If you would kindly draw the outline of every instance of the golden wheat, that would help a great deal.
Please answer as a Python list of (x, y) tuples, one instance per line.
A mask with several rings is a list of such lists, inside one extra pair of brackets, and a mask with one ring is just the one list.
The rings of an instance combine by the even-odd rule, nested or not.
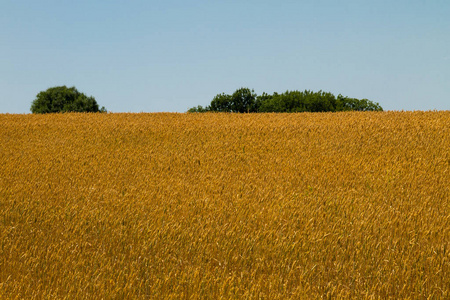
[(0, 298), (183, 299), (256, 298), (270, 299), (335, 298), (376, 299), (397, 298), (450, 298), (450, 111), (416, 112), (261, 114), (94, 114), (0, 115)]

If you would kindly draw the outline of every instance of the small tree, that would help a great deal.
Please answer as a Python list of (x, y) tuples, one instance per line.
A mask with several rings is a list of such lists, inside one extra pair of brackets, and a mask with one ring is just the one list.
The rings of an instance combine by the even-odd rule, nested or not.
[(234, 92), (231, 96), (231, 108), (233, 112), (245, 113), (248, 112), (255, 112), (256, 110), (255, 104), (257, 95), (253, 92), (255, 91), (248, 88), (244, 88), (242, 87)]
[(353, 98), (345, 97), (340, 94), (339, 94), (337, 98), (337, 110), (339, 111), (343, 110), (344, 111), (383, 111), (383, 109), (379, 104), (378, 102), (373, 102), (367, 99), (363, 99), (361, 100)]
[(202, 113), (207, 112), (209, 111), (209, 107), (204, 107), (200, 105), (196, 106), (198, 107), (193, 107), (188, 110), (187, 112), (190, 113)]
[(218, 112), (232, 112), (232, 97), (227, 94), (223, 93), (221, 94), (217, 94), (213, 99), (211, 102), (209, 107), (211, 111)]
[(94, 97), (88, 97), (83, 93), (81, 93), (74, 87), (59, 86), (50, 88), (37, 94), (36, 99), (33, 101), (30, 109), (32, 113), (47, 113), (70, 112), (106, 112), (106, 110), (103, 106), (100, 110)]
[(240, 88), (230, 95), (224, 93), (216, 95), (211, 102), (210, 106), (207, 107), (208, 111), (219, 112), (237, 112), (241, 113), (250, 112), (257, 112), (256, 101), (257, 96), (254, 91), (247, 88)]

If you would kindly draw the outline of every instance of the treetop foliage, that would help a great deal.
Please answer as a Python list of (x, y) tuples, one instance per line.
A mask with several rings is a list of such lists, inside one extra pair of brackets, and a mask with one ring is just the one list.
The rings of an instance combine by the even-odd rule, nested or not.
[(70, 112), (106, 112), (106, 109), (103, 107), (99, 109), (99, 106), (94, 97), (87, 97), (84, 93), (80, 93), (75, 87), (57, 86), (48, 89), (37, 94), (36, 99), (33, 101), (30, 109), (32, 113), (47, 113)]
[(240, 88), (230, 95), (224, 93), (216, 95), (211, 102), (209, 106), (203, 107), (201, 105), (189, 109), (188, 112), (237, 112), (241, 113), (248, 112), (326, 112), (349, 111), (383, 111), (382, 107), (378, 103), (365, 99), (360, 100), (355, 98), (344, 97), (340, 93), (336, 98), (332, 93), (320, 91), (316, 92), (307, 90), (303, 91), (287, 91), (281, 94), (276, 93), (270, 94), (264, 93), (258, 96), (254, 91), (247, 88)]

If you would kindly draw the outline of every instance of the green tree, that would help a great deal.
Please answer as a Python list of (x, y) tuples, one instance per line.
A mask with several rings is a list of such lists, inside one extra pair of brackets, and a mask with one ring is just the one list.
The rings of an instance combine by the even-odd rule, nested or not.
[(193, 107), (188, 110), (187, 112), (192, 113), (200, 113), (207, 112), (209, 111), (209, 107), (204, 107), (200, 105), (196, 106), (198, 107)]
[(361, 100), (353, 98), (345, 97), (340, 94), (339, 94), (337, 98), (336, 105), (336, 110), (339, 111), (383, 111), (383, 108), (377, 102), (373, 102), (367, 99), (363, 99)]
[[(265, 103), (272, 100), (273, 96), (273, 95), (268, 94), (264, 92), (263, 93), (263, 94), (256, 97), (255, 104), (255, 108), (256, 112), (261, 112), (261, 106)], [(275, 95), (277, 94), (275, 93), (274, 93)]]
[(253, 92), (255, 91), (248, 88), (240, 88), (233, 93), (231, 97), (231, 108), (233, 112), (245, 113), (246, 112), (255, 112), (256, 110), (255, 104), (257, 95)]
[(274, 93), (273, 96), (266, 95), (264, 98), (260, 98), (259, 106), (258, 108), (258, 112), (286, 112), (287, 110), (286, 103), (285, 99), (282, 94)]
[(37, 94), (36, 99), (32, 102), (30, 111), (33, 113), (47, 113), (70, 112), (106, 112), (106, 109), (103, 107), (99, 109), (99, 107), (94, 97), (87, 97), (84, 93), (80, 93), (75, 87), (57, 86), (48, 89)]
[(310, 94), (309, 109), (308, 111), (313, 112), (334, 112), (335, 110), (335, 106), (336, 100), (333, 94), (332, 94), (328, 92), (319, 91), (319, 92)]
[(223, 93), (215, 96), (211, 102), (209, 107), (210, 111), (221, 112), (232, 112), (232, 99), (230, 95)]
[(248, 112), (256, 112), (256, 101), (257, 95), (253, 92), (255, 91), (248, 88), (240, 88), (230, 95), (224, 93), (216, 95), (211, 102), (210, 106), (206, 109), (209, 111), (222, 112), (237, 112), (241, 113)]

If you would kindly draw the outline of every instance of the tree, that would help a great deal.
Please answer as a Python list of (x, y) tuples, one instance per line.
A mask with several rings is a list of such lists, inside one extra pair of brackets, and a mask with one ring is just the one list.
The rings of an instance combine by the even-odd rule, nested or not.
[(275, 92), (273, 96), (266, 95), (264, 98), (260, 98), (260, 100), (258, 108), (258, 112), (283, 112), (287, 111), (286, 103), (285, 102), (283, 96)]
[(255, 91), (248, 88), (240, 88), (233, 93), (231, 97), (231, 102), (232, 100), (231, 107), (233, 112), (245, 113), (246, 112), (254, 112), (256, 111), (255, 107), (255, 103), (257, 95), (253, 92)]
[(340, 111), (383, 111), (383, 108), (378, 104), (380, 103), (369, 101), (371, 100), (365, 99), (360, 100), (353, 98), (345, 97), (340, 94), (339, 94), (337, 98), (337, 110)]
[(232, 110), (232, 103), (231, 105), (232, 100), (231, 96), (224, 93), (215, 96), (211, 102), (210, 106), (209, 107), (210, 111), (223, 112), (231, 112)]
[(193, 107), (188, 110), (189, 113), (201, 113), (209, 111), (209, 108), (208, 107), (204, 107), (200, 105), (196, 106), (198, 107)]
[(106, 112), (106, 110), (103, 106), (100, 110), (94, 96), (87, 97), (84, 93), (80, 93), (75, 87), (57, 86), (48, 89), (37, 94), (36, 99), (33, 101), (30, 109), (32, 113), (47, 113), (70, 112)]
[[(210, 106), (206, 107), (205, 111), (222, 112), (237, 112), (241, 113), (248, 112), (257, 112), (256, 101), (257, 95), (253, 92), (255, 91), (248, 88), (240, 88), (230, 95), (224, 93), (216, 95), (211, 102)], [(197, 108), (193, 108), (188, 111), (191, 112), (201, 112)]]
[(274, 93), (274, 95), (271, 95), (264, 92), (263, 93), (263, 94), (256, 97), (255, 104), (255, 108), (256, 112), (261, 112), (261, 106), (265, 103), (266, 103), (271, 100), (272, 100), (275, 94), (276, 96), (277, 94), (278, 93)]

